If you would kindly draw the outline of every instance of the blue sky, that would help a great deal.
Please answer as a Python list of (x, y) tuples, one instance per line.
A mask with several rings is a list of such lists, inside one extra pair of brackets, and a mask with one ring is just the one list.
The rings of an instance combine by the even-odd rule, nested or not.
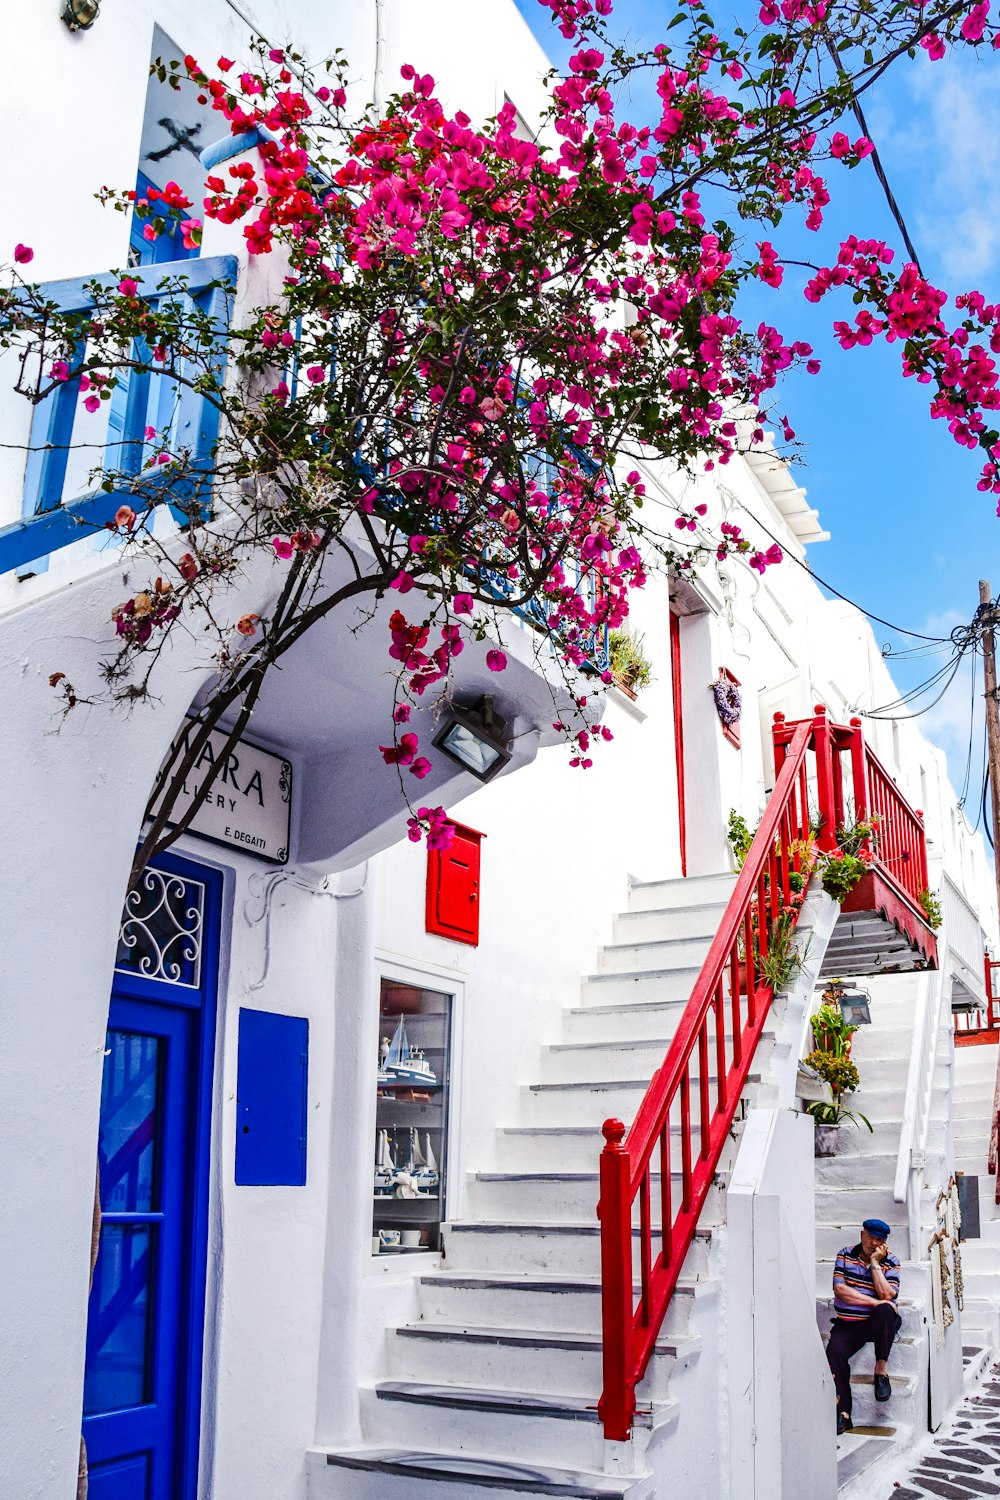
[[(875, 345), (843, 352), (830, 333), (833, 320), (852, 317), (853, 306), (832, 296), (815, 308), (799, 295), (805, 276), (789, 271), (779, 292), (761, 286), (742, 306), (747, 322), (766, 317), (787, 336), (809, 340), (824, 364), (819, 375), (793, 374), (785, 384), (782, 401), (803, 448), (795, 469), (832, 538), (810, 549), (812, 567), (863, 607), (911, 629), (937, 636), (970, 619), (978, 601), (978, 578), (986, 575), (1000, 593), (1000, 527), (995, 498), (976, 490), (981, 463), (976, 454), (958, 447), (944, 424), (929, 419), (926, 389), (900, 377), (898, 346)], [(869, 127), (927, 276), (952, 294), (977, 286), (991, 302), (1000, 297), (1000, 57), (966, 51), (937, 63), (904, 60), (864, 100)], [(818, 261), (848, 233), (884, 239), (899, 252), (901, 240), (869, 161), (850, 172), (834, 162), (826, 174), (833, 199), (820, 235), (794, 232), (796, 247)], [(969, 733), (969, 678), (963, 677), (921, 726), (948, 751), (953, 781), (962, 786)], [(676, 12), (661, 0), (616, 0), (613, 29), (647, 46), (663, 39), (656, 23)], [(515, 1), (553, 61), (565, 59), (566, 47), (538, 0)], [(939, 665), (943, 657), (892, 662), (897, 682), (912, 687)], [(632, 119), (649, 119), (651, 106), (637, 99)], [(875, 626), (878, 638), (897, 647), (908, 643)], [(719, 3), (711, 8), (718, 27), (724, 28), (728, 11)], [(977, 787), (970, 793), (970, 817), (976, 818)], [(978, 739), (973, 760), (973, 782), (980, 762)], [(775, 243), (788, 248), (785, 225)]]

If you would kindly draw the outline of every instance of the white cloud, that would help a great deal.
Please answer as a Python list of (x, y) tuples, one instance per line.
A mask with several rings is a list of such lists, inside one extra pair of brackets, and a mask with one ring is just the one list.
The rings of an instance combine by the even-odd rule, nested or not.
[(950, 281), (968, 290), (997, 266), (1000, 259), (1000, 76), (992, 54), (982, 61), (964, 50), (933, 64), (924, 57), (902, 74), (903, 88), (892, 101), (881, 104), (876, 114), (881, 130), (876, 135), (891, 182), (895, 163), (914, 181), (894, 184), (902, 202), (917, 205), (907, 213), (925, 269), (937, 262)]

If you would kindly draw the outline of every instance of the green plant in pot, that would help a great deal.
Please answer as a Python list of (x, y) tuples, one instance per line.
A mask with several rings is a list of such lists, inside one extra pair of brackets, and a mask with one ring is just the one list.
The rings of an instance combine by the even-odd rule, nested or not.
[(643, 635), (622, 629), (614, 629), (609, 632), (608, 646), (611, 675), (614, 683), (633, 697), (652, 682), (652, 666), (645, 652)]
[(844, 1096), (853, 1092), (858, 1088), (860, 1080), (858, 1069), (846, 1052), (836, 1052), (818, 1047), (804, 1059), (804, 1066), (820, 1078), (829, 1088), (831, 1096), (830, 1101), (814, 1101), (807, 1106), (807, 1113), (813, 1116), (816, 1123), (815, 1151), (817, 1156), (836, 1155), (840, 1128), (845, 1122), (856, 1126), (862, 1124), (872, 1132), (873, 1128), (868, 1118), (859, 1112), (846, 1109), (843, 1103)]

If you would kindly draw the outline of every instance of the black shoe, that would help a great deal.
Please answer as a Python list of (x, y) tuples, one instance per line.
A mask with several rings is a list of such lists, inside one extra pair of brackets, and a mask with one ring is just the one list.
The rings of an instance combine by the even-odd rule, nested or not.
[(852, 1420), (850, 1415), (839, 1411), (837, 1413), (837, 1435), (842, 1435), (846, 1432), (852, 1430), (853, 1426)]
[(874, 1393), (876, 1402), (885, 1402), (889, 1400), (892, 1393), (890, 1381), (888, 1376), (883, 1374), (875, 1374), (874, 1379)]

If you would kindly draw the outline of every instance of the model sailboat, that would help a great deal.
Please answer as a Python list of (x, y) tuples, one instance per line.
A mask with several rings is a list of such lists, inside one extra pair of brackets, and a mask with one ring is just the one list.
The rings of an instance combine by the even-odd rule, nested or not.
[(411, 1171), (412, 1178), (420, 1194), (429, 1196), (437, 1193), (439, 1188), (439, 1171), (432, 1146), (429, 1131), (425, 1135), (425, 1145), (421, 1150), (419, 1136), (415, 1129), (412, 1132), (413, 1142), (411, 1149), (413, 1164)]
[(383, 1129), (378, 1132), (376, 1160), (374, 1178), (374, 1192), (376, 1196), (390, 1196), (393, 1191), (395, 1171), (395, 1164), (389, 1145), (388, 1131)]
[(401, 1017), (381, 1065), (380, 1074), (388, 1083), (405, 1084), (427, 1087), (437, 1086), (437, 1078), (429, 1062), (420, 1049), (410, 1047), (405, 1026), (405, 1019)]

